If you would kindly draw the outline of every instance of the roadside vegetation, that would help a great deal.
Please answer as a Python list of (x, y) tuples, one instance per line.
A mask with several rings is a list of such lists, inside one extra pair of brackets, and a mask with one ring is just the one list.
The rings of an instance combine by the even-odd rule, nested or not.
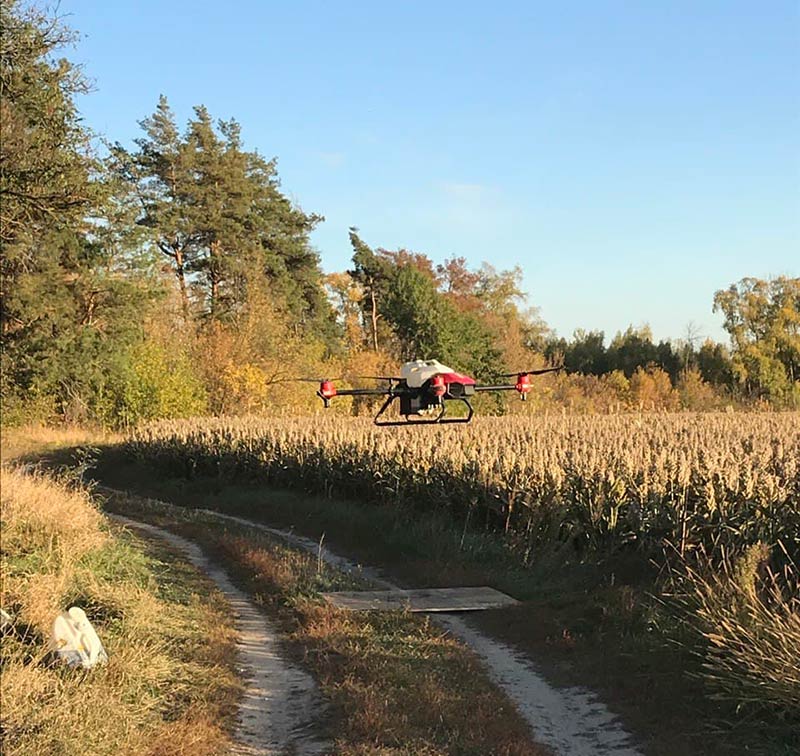
[(236, 524), (220, 524), (217, 520), (183, 508), (128, 494), (109, 492), (106, 508), (172, 530), (198, 543), (221, 564), (282, 628), (288, 649), (313, 673), (329, 706), (323, 717), (327, 734), (334, 740), (335, 752), (344, 756), (367, 754), (443, 756), (447, 754), (513, 756), (533, 756), (547, 752), (532, 742), (529, 728), (502, 692), (489, 682), (474, 654), (422, 615), (405, 612), (349, 612), (331, 607), (320, 598), (320, 591), (371, 588), (367, 580), (338, 572), (312, 555), (288, 547), (280, 541)]
[[(2, 588), (0, 604), (12, 619), (3, 629), (0, 686), (3, 753), (30, 756), (77, 754), (215, 755), (226, 752), (239, 694), (239, 684), (234, 671), (235, 637), (225, 601), (208, 581), (175, 555), (109, 527), (86, 490), (71, 483), (57, 482), (41, 473), (4, 466), (0, 472), (2, 491)], [(49, 640), (56, 615), (74, 604), (85, 609), (108, 653), (108, 663), (86, 671), (67, 668), (51, 653)]]
[[(2, 172), (0, 176), (0, 267), (1, 397), (4, 424), (68, 422), (126, 428), (149, 419), (228, 414), (304, 415), (317, 407), (316, 397), (285, 378), (343, 376), (342, 386), (375, 385), (359, 376), (394, 375), (406, 359), (433, 358), (487, 382), (501, 374), (564, 362), (565, 375), (537, 378), (527, 404), (485, 394), (476, 400), (482, 414), (535, 413), (544, 410), (601, 413), (623, 410), (712, 410), (727, 407), (798, 408), (800, 400), (800, 279), (781, 276), (770, 279), (719, 280), (719, 291), (708, 291), (708, 305), (722, 314), (730, 345), (705, 338), (693, 324), (675, 324), (676, 338), (656, 340), (648, 327), (622, 327), (615, 335), (587, 327), (565, 336), (554, 333), (527, 300), (520, 267), (504, 270), (439, 250), (391, 249), (392, 240), (364, 239), (354, 226), (348, 235), (353, 255), (348, 269), (325, 275), (310, 237), (323, 215), (302, 209), (281, 186), (276, 160), (245, 146), (246, 127), (227, 115), (221, 120), (201, 106), (179, 115), (154, 91), (152, 114), (142, 113), (138, 139), (123, 145), (114, 134), (95, 135), (87, 129), (76, 101), (92, 87), (68, 55), (77, 36), (56, 14), (25, 0), (9, 0), (0, 6), (3, 40), (0, 65)], [(335, 413), (370, 414), (369, 400), (335, 403)]]
[[(493, 629), (500, 635), (539, 652), (548, 640), (532, 624), (550, 626), (549, 641), (577, 659), (576, 647), (599, 642), (620, 667), (617, 673), (588, 652), (582, 666), (618, 696), (628, 696), (632, 715), (647, 697), (655, 707), (675, 708), (664, 698), (689, 691), (712, 700), (696, 727), (711, 734), (739, 719), (772, 749), (796, 739), (800, 717), (798, 677), (798, 564), (800, 435), (797, 414), (657, 415), (483, 420), (466, 432), (445, 428), (385, 433), (358, 422), (229, 420), (164, 423), (138, 430), (126, 446), (140, 466), (186, 482), (176, 498), (306, 527), (318, 538), (322, 531), (378, 563), (393, 562), (415, 582), (440, 584), (450, 575), (461, 579), (491, 576), (492, 583), (520, 598), (550, 602), (547, 613), (530, 604), (517, 611), (517, 622), (498, 619)], [(228, 483), (238, 480), (363, 501), (375, 514), (363, 514), (359, 546), (352, 513), (322, 499), (317, 505), (275, 506), (276, 497), (255, 493), (233, 505)], [(667, 668), (664, 696), (640, 689), (660, 665)], [(625, 670), (640, 676), (638, 687), (619, 679)], [(221, 494), (198, 493), (208, 483)], [(562, 638), (551, 634), (562, 619)], [(379, 536), (368, 535), (367, 522)]]

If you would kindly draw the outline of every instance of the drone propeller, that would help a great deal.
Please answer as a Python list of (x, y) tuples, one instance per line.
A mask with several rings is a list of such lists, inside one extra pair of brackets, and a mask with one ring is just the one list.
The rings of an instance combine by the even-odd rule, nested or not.
[(537, 369), (535, 370), (519, 371), (507, 374), (499, 374), (495, 377), (504, 378), (514, 378), (525, 375), (539, 375), (562, 370), (565, 366), (561, 365), (561, 366)]
[(302, 382), (306, 382), (319, 384), (323, 382), (332, 382), (336, 381), (345, 380), (345, 377), (331, 378), (319, 378), (299, 377), (290, 378), (282, 379), (282, 382), (289, 382), (293, 381)]
[(346, 381), (362, 379), (360, 380), (376, 380), (399, 381), (400, 378), (389, 376), (377, 376), (355, 375), (351, 375), (332, 378), (319, 378), (299, 377), (282, 379), (282, 382), (293, 381), (314, 383)]

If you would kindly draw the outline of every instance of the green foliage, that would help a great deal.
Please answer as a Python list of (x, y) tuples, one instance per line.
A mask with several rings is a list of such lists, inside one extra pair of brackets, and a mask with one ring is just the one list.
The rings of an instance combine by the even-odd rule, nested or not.
[(714, 298), (714, 308), (725, 315), (725, 327), (731, 337), (733, 348), (733, 372), (738, 382), (747, 393), (759, 395), (791, 405), (800, 393), (800, 278), (779, 277), (769, 281), (752, 278), (746, 278), (724, 290), (717, 291)]
[(569, 372), (577, 372), (585, 374), (602, 375), (609, 371), (609, 361), (607, 351), (604, 344), (605, 334), (601, 331), (591, 331), (587, 332), (582, 329), (577, 329), (574, 333), (572, 341), (568, 343), (564, 338), (551, 341), (547, 349), (548, 356), (554, 357), (560, 353), (563, 357), (563, 363)]
[(89, 152), (89, 135), (83, 127), (72, 98), (86, 88), (79, 71), (66, 60), (53, 60), (54, 51), (72, 42), (73, 33), (45, 13), (6, 2), (2, 7), (2, 63), (0, 67), (2, 168), (0, 183), (2, 217), (2, 306), (0, 310), (4, 348), (2, 354), (2, 397), (13, 422), (56, 412), (76, 422), (91, 419), (97, 398), (107, 385), (116, 356), (140, 336), (141, 312), (158, 291), (145, 260), (133, 250), (118, 247), (120, 232), (110, 229), (124, 218), (122, 208), (113, 202), (112, 187), (98, 173), (100, 166)]
[(394, 331), (401, 343), (400, 357), (405, 360), (414, 359), (430, 359), (443, 354), (443, 342), (446, 337), (445, 309), (437, 293), (434, 282), (417, 268), (407, 265), (394, 272), (389, 284), (385, 303), (382, 308), (382, 314), (392, 325)]
[(378, 255), (359, 237), (357, 228), (351, 227), (349, 233), (350, 242), (354, 252), (352, 259), (354, 267), (348, 273), (357, 286), (361, 287), (362, 293), (361, 299), (364, 322), (369, 324), (368, 328), (370, 344), (376, 352), (379, 348), (379, 321), (392, 274), (392, 269), (389, 261)]
[(733, 380), (731, 359), (728, 348), (707, 338), (694, 358), (694, 360), (704, 380), (711, 384), (718, 386), (730, 386)]
[(203, 414), (207, 408), (206, 394), (187, 357), (179, 352), (169, 351), (163, 346), (151, 340), (137, 345), (130, 350), (117, 378), (111, 385), (105, 408), (106, 419), (113, 424), (127, 426), (145, 420), (157, 418), (180, 418)]
[(157, 285), (146, 273), (128, 270), (123, 275), (109, 251), (85, 237), (69, 232), (42, 237), (38, 271), (21, 276), (7, 298), (18, 313), (26, 313), (29, 319), (8, 337), (2, 357), (5, 387), (24, 404), (27, 397), (49, 397), (59, 413), (73, 421), (86, 421), (93, 416), (95, 400), (107, 385), (119, 354), (142, 337), (141, 314), (157, 294)]
[[(0, 4), (0, 26), (3, 32), (0, 47), (0, 187), (0, 237), (3, 247), (3, 292), (35, 259), (30, 246), (43, 229), (59, 228), (75, 222), (90, 202), (91, 192), (89, 173), (93, 165), (88, 153), (88, 135), (80, 122), (73, 98), (88, 87), (78, 68), (65, 59), (56, 60), (53, 56), (56, 51), (73, 43), (75, 34), (47, 13), (11, 0)], [(4, 327), (10, 314), (3, 309)]]
[(246, 301), (249, 287), (265, 276), (277, 294), (285, 300), (297, 321), (331, 332), (331, 310), (324, 296), (318, 255), (310, 247), (308, 235), (323, 218), (303, 213), (280, 192), (275, 161), (242, 149), (240, 126), (235, 120), (213, 122), (207, 108), (198, 106), (181, 135), (165, 96), (161, 96), (155, 113), (140, 123), (146, 135), (136, 140), (137, 150), (132, 152), (118, 144), (113, 148), (114, 171), (141, 200), (141, 211), (135, 222), (149, 230), (149, 242), (170, 265), (178, 284), (184, 314), (197, 313), (224, 320)]
[(652, 333), (647, 326), (637, 329), (631, 326), (623, 333), (617, 333), (610, 345), (608, 351), (608, 361), (618, 369), (622, 370), (629, 379), (637, 370), (650, 364), (656, 364), (658, 360), (658, 349), (652, 341)]

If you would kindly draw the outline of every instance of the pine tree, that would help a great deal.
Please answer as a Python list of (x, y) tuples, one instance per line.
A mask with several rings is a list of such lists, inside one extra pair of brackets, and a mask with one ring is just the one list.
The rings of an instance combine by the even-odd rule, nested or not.
[(56, 51), (73, 41), (73, 33), (50, 15), (6, 1), (0, 8), (2, 31), (0, 46), (0, 237), (2, 252), (0, 263), (0, 319), (3, 340), (1, 392), (7, 421), (39, 402), (49, 410), (73, 411), (82, 416), (91, 411), (107, 382), (116, 356), (135, 335), (140, 309), (152, 293), (133, 256), (121, 257), (105, 221), (93, 223), (112, 208), (108, 183), (102, 179), (100, 163), (90, 154), (88, 132), (82, 127), (73, 97), (87, 88), (80, 72), (68, 60), (53, 58)]
[(197, 106), (181, 136), (165, 96), (161, 96), (155, 113), (141, 122), (145, 135), (136, 141), (137, 150), (130, 152), (116, 144), (115, 153), (119, 174), (127, 179), (142, 204), (138, 223), (151, 231), (151, 243), (166, 257), (176, 277), (185, 314), (196, 314), (223, 321), (246, 303), (249, 283), (261, 286), (265, 279), (299, 326), (314, 324), (319, 331), (333, 324), (332, 312), (324, 293), (318, 255), (311, 248), (308, 235), (323, 218), (296, 208), (281, 192), (275, 162), (243, 149), (239, 124), (234, 120), (214, 122), (206, 107)]

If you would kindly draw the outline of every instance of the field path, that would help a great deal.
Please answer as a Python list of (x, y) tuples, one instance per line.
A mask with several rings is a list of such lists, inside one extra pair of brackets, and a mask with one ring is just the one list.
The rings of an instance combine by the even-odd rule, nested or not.
[[(537, 741), (564, 756), (641, 756), (641, 752), (633, 745), (631, 735), (625, 731), (620, 722), (590, 690), (575, 687), (557, 688), (549, 684), (528, 659), (510, 647), (487, 636), (460, 617), (437, 613), (432, 619), (470, 647), (484, 663), (492, 680), (507, 694), (532, 729)], [(337, 569), (362, 575), (381, 587), (393, 589), (398, 588), (377, 569), (357, 564), (312, 540), (289, 531), (268, 526), (258, 522), (205, 509), (198, 511), (207, 516), (265, 532), (284, 540), (288, 544), (312, 553)]]
[(330, 744), (315, 737), (313, 730), (323, 705), (312, 677), (282, 657), (279, 650), (276, 633), (266, 618), (244, 593), (233, 585), (225, 571), (210, 561), (196, 544), (163, 529), (118, 515), (106, 513), (107, 517), (124, 525), (163, 540), (183, 553), (192, 564), (211, 578), (229, 602), (238, 634), (237, 646), (240, 666), (246, 681), (246, 691), (239, 707), (239, 720), (234, 736), (237, 742), (232, 751), (236, 756), (276, 756), (287, 753), (303, 756), (313, 756), (330, 751)]

